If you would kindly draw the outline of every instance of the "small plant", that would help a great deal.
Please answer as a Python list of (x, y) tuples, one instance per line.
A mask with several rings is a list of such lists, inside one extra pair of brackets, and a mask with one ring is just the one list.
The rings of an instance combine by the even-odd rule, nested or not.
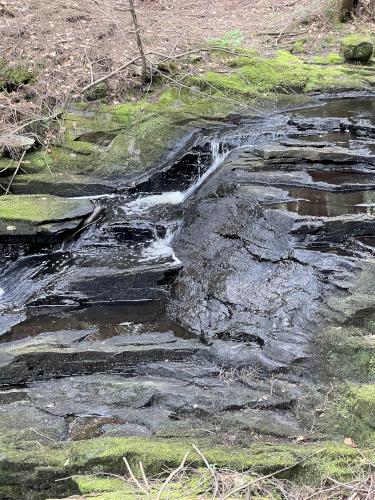
[(291, 53), (294, 54), (299, 54), (303, 52), (304, 51), (304, 47), (307, 41), (307, 39), (305, 38), (300, 38), (294, 42), (290, 50)]
[(244, 34), (239, 30), (233, 30), (225, 33), (222, 38), (214, 40), (214, 43), (222, 47), (233, 48), (238, 48), (242, 46), (244, 44), (245, 38)]

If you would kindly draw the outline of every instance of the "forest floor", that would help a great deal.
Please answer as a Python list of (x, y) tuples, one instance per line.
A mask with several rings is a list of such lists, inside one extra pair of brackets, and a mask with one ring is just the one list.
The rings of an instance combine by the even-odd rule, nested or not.
[[(88, 83), (110, 72), (138, 54), (127, 0), (52, 0), (42, 2), (38, 0), (0, 0), (0, 59), (9, 66), (23, 64), (36, 75), (32, 82), (14, 92), (0, 95), (0, 131), (6, 131), (11, 124), (33, 118), (56, 106), (80, 97), (82, 88)], [(306, 55), (324, 52), (347, 31), (372, 31), (375, 26), (368, 15), (345, 25), (337, 25), (332, 21), (329, 6), (330, 0), (205, 0), (136, 0), (135, 4), (137, 9), (146, 51), (151, 51), (169, 55), (177, 55), (198, 44), (214, 39), (229, 40), (242, 46), (255, 48), (263, 54), (269, 54), (280, 48), (289, 48), (296, 44)], [(115, 102), (121, 98), (130, 86), (134, 85), (134, 73), (127, 71), (110, 80), (110, 98)]]

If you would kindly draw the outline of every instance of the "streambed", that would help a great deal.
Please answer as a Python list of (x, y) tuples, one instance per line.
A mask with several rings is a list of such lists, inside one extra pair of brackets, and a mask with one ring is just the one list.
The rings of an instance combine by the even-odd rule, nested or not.
[(247, 443), (256, 439), (293, 440), (312, 431), (309, 409), (327, 377), (322, 354), (315, 349), (323, 331), (354, 324), (364, 311), (375, 311), (374, 274), (375, 148), (374, 97), (364, 97), (318, 101), (316, 107), (267, 115), (260, 118), (242, 118), (203, 133), (188, 150), (179, 153), (179, 159), (139, 181), (125, 193), (91, 198), (105, 210), (96, 222), (52, 252), (20, 253), (19, 257), (5, 260), (0, 277), (2, 317), (0, 323), (0, 428), (3, 433), (15, 432), (17, 441), (39, 438), (44, 442), (88, 439), (99, 436), (218, 437), (222, 443)]

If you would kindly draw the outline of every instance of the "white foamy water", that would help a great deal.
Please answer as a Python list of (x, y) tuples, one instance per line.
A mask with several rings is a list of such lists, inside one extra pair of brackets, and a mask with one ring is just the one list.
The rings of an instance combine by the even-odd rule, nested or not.
[(153, 207), (163, 205), (178, 205), (184, 202), (189, 196), (195, 192), (198, 188), (218, 167), (225, 159), (229, 153), (229, 151), (219, 152), (220, 146), (220, 142), (213, 139), (210, 145), (212, 161), (208, 169), (200, 176), (197, 179), (189, 188), (184, 191), (169, 191), (156, 195), (151, 195), (140, 197), (135, 200), (128, 203), (122, 207), (126, 214), (138, 214), (146, 211)]
[(107, 199), (111, 199), (116, 198), (117, 194), (113, 193), (109, 193), (111, 194), (90, 195), (87, 195), (74, 197), (70, 197), (67, 199), (82, 200), (88, 200)]
[(180, 226), (176, 228), (167, 227), (166, 233), (164, 237), (159, 237), (156, 233), (155, 238), (151, 244), (143, 249), (142, 253), (142, 257), (139, 262), (149, 262), (158, 259), (166, 259), (170, 258), (176, 264), (181, 264), (181, 261), (177, 257), (172, 247), (172, 243), (178, 231)]

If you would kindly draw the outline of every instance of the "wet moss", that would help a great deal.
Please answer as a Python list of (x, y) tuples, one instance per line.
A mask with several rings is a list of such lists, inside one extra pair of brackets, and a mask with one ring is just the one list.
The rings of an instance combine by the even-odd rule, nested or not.
[(120, 479), (100, 476), (81, 476), (74, 476), (73, 479), (76, 483), (81, 494), (102, 494), (96, 498), (104, 500), (122, 500), (126, 494), (126, 498), (130, 498), (136, 494), (136, 490), (124, 481)]
[(67, 200), (63, 198), (47, 195), (12, 195), (0, 198), (0, 218), (3, 223), (10, 223), (14, 222), (25, 221), (36, 224), (48, 221), (52, 221), (68, 219), (77, 216), (76, 211), (81, 209), (83, 205), (81, 200)]
[(85, 141), (67, 141), (64, 143), (64, 147), (69, 150), (76, 153), (85, 155), (89, 155), (98, 152), (98, 148), (95, 144)]

